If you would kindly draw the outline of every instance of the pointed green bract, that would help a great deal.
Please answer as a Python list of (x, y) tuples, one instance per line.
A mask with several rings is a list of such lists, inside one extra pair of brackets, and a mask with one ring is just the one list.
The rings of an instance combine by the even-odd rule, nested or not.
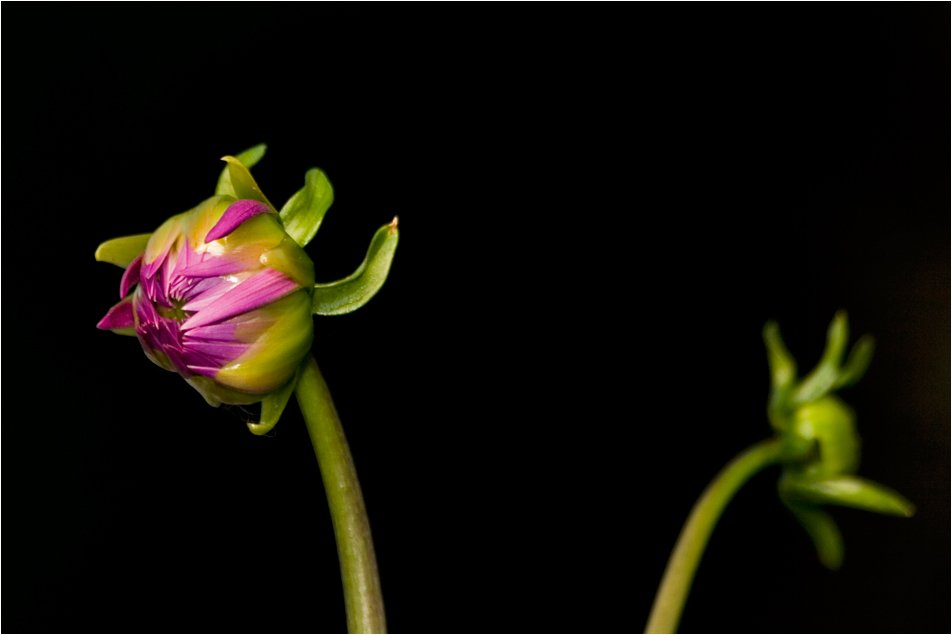
[(229, 194), (240, 200), (256, 200), (265, 204), (274, 209), (274, 207), (265, 196), (255, 181), (247, 167), (240, 162), (237, 158), (230, 156), (226, 156), (221, 159), (229, 164), (227, 168), (230, 176), (230, 185), (232, 192), (224, 192), (221, 194)]
[[(267, 148), (266, 144), (261, 143), (238, 154), (234, 157), (239, 161), (248, 169), (252, 168), (264, 155)], [(225, 194), (234, 196), (234, 191), (231, 184), (231, 179), (230, 172), (227, 166), (223, 170), (220, 176), (216, 187), (215, 194)]]
[(849, 332), (847, 317), (845, 311), (838, 311), (835, 316), (828, 330), (826, 347), (819, 363), (809, 375), (803, 379), (799, 387), (792, 396), (792, 400), (796, 403), (808, 403), (820, 398), (834, 388), (840, 374), (840, 367), (848, 338)]
[(96, 250), (95, 255), (96, 261), (107, 262), (116, 265), (124, 269), (140, 254), (144, 251), (152, 234), (140, 234), (113, 239), (103, 242)]
[(797, 376), (797, 366), (794, 359), (787, 349), (780, 335), (779, 328), (776, 322), (770, 321), (765, 326), (762, 334), (767, 350), (771, 381), (771, 389), (768, 407), (768, 419), (772, 427), (778, 431), (782, 431), (786, 424), (785, 415), (789, 414), (785, 410)]
[(825, 567), (832, 570), (838, 570), (842, 565), (844, 550), (842, 536), (835, 522), (829, 514), (813, 506), (784, 500), (785, 505), (790, 509), (807, 532), (814, 544), (818, 558)]
[(834, 387), (837, 388), (847, 387), (854, 384), (863, 376), (870, 365), (874, 349), (874, 339), (868, 335), (864, 335), (854, 346), (846, 362), (843, 366)]
[(334, 198), (333, 188), (323, 171), (317, 168), (313, 168), (306, 173), (305, 180), (306, 185), (289, 199), (281, 209), (280, 216), (287, 232), (302, 247), (306, 246), (316, 234), (327, 210), (333, 202)]
[(362, 307), (381, 288), (386, 279), (399, 240), (398, 221), (396, 216), (391, 223), (380, 228), (373, 238), (365, 260), (351, 276), (335, 282), (315, 285), (313, 297), (313, 313), (320, 315), (338, 315), (348, 313)]
[(763, 338), (767, 348), (768, 356), (768, 364), (770, 369), (772, 386), (775, 388), (788, 386), (796, 379), (797, 371), (797, 364), (787, 349), (780, 335), (778, 326), (776, 322), (770, 321), (765, 326), (763, 332)]
[(289, 382), (284, 386), (278, 390), (270, 394), (262, 400), (261, 420), (258, 424), (248, 422), (247, 426), (254, 435), (263, 435), (273, 429), (278, 422), (296, 386), (300, 373), (299, 369)]
[(895, 491), (872, 481), (853, 476), (840, 477), (817, 480), (784, 479), (780, 485), (782, 495), (794, 500), (798, 500), (815, 504), (828, 504), (846, 506), (886, 514), (909, 517), (913, 515), (915, 508), (913, 504)]

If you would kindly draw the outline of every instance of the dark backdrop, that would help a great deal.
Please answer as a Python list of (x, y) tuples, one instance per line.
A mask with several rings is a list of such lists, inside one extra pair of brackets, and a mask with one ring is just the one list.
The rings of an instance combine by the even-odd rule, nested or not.
[(355, 457), (372, 522), (391, 630), (433, 632), (639, 631), (681, 522), (704, 485), (733, 454), (770, 433), (764, 414), (768, 383), (759, 329), (774, 317), (805, 371), (817, 360), (832, 313), (847, 308), (854, 333), (874, 333), (878, 348), (868, 377), (843, 395), (856, 408), (864, 441), (861, 474), (898, 489), (919, 507), (911, 521), (836, 509), (846, 542), (846, 563), (835, 575), (819, 567), (807, 538), (775, 499), (775, 469), (758, 476), (732, 503), (712, 538), (681, 625), (685, 631), (940, 632), (949, 629), (949, 5), (887, 6), (634, 7), (509, 6), (350, 7), (219, 4), (214, 22), (203, 8), (130, 5), (8, 6), (4, 69), (5, 368), (3, 631), (339, 631), (345, 627), (331, 519), (297, 405), (290, 405), (272, 438), (251, 436), (240, 408), (212, 410), (181, 379), (150, 364), (136, 342), (94, 328), (117, 298), (120, 270), (92, 259), (102, 239), (147, 231), (212, 194), (223, 156), (266, 141), (269, 153), (253, 172), (277, 205), (302, 186), (305, 170), (320, 165), (335, 185), (336, 201), (309, 250), (321, 281), (344, 277), (359, 264), (375, 229), (400, 214), (402, 238), (387, 285), (366, 307), (348, 316), (316, 319), (314, 352), (332, 391)]

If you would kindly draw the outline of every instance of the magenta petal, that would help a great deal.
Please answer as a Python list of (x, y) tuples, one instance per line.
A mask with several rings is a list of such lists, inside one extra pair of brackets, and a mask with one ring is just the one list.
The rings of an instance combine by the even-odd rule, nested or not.
[(192, 298), (183, 306), (183, 310), (192, 312), (202, 310), (216, 301), (237, 285), (222, 278), (210, 278), (207, 280), (214, 280), (217, 284), (206, 289), (197, 294), (193, 294)]
[(218, 367), (212, 367), (193, 365), (189, 365), (189, 370), (196, 374), (202, 375), (210, 378), (214, 378), (217, 373), (222, 368)]
[(272, 212), (271, 208), (263, 203), (255, 200), (239, 200), (228, 207), (221, 218), (205, 237), (205, 242), (208, 243), (228, 235), (233, 231), (247, 219), (259, 214)]
[(195, 328), (188, 331), (186, 338), (190, 341), (219, 341), (232, 342), (236, 341), (234, 323), (224, 323), (220, 324), (210, 325)]
[(299, 285), (287, 275), (272, 269), (266, 269), (241, 283), (189, 318), (180, 326), (184, 330), (214, 323), (251, 310), (274, 301), (299, 289)]
[(250, 345), (237, 343), (187, 341), (187, 347), (190, 353), (203, 355), (220, 367), (237, 358), (247, 351)]
[(140, 270), (144, 252), (138, 255), (130, 264), (125, 271), (122, 277), (120, 287), (120, 298), (125, 298), (128, 294), (130, 289), (140, 281)]
[(130, 297), (113, 306), (96, 326), (100, 329), (109, 329), (128, 328), (134, 326), (134, 320), (133, 307)]
[(213, 257), (182, 269), (179, 273), (184, 276), (203, 278), (221, 276), (241, 272), (249, 269), (248, 263), (240, 259), (233, 259), (217, 257)]

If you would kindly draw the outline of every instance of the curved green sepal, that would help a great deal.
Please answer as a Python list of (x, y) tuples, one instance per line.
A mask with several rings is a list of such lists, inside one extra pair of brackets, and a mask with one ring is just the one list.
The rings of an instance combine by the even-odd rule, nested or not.
[(279, 212), (286, 231), (301, 247), (306, 246), (316, 234), (327, 210), (332, 204), (334, 197), (333, 189), (325, 174), (319, 168), (314, 168), (305, 173), (305, 187), (293, 195), (285, 204)]
[(763, 330), (763, 338), (767, 349), (769, 366), (771, 375), (771, 383), (773, 387), (784, 387), (793, 383), (797, 374), (797, 366), (794, 359), (785, 346), (779, 331), (779, 327), (776, 322), (770, 321), (765, 326)]
[(853, 385), (863, 376), (870, 365), (875, 345), (872, 336), (864, 335), (857, 342), (852, 349), (834, 385), (836, 389)]
[(879, 484), (857, 477), (848, 476), (816, 480), (803, 480), (792, 478), (783, 479), (780, 484), (781, 494), (791, 499), (816, 504), (828, 504), (846, 506), (891, 515), (910, 517), (914, 514), (915, 508), (913, 504), (895, 491)]
[(261, 418), (259, 424), (249, 422), (247, 425), (250, 431), (256, 435), (264, 435), (273, 429), (278, 422), (296, 386), (300, 373), (300, 367), (289, 382), (279, 389), (265, 397), (262, 401)]
[(823, 566), (831, 570), (838, 570), (842, 565), (844, 550), (842, 536), (833, 518), (825, 512), (815, 507), (791, 501), (783, 500), (784, 504), (789, 508), (806, 531), (814, 544), (818, 558)]
[(312, 303), (314, 315), (340, 315), (356, 310), (365, 304), (377, 293), (384, 283), (388, 274), (399, 239), (398, 218), (394, 217), (391, 223), (382, 227), (375, 233), (366, 257), (354, 274), (336, 282), (315, 285)]
[(787, 349), (781, 337), (777, 323), (770, 320), (763, 329), (763, 339), (767, 349), (768, 363), (771, 379), (771, 389), (768, 407), (768, 419), (775, 430), (782, 431), (786, 426), (785, 414), (784, 409), (789, 400), (789, 395), (792, 390), (797, 374), (797, 366), (794, 359)]
[(226, 156), (221, 159), (228, 163), (227, 170), (230, 176), (230, 192), (216, 192), (216, 194), (221, 194), (234, 196), (237, 200), (256, 200), (265, 204), (274, 210), (274, 207), (262, 192), (246, 166), (236, 158), (231, 156)]
[(99, 245), (95, 253), (95, 260), (113, 264), (125, 269), (140, 254), (144, 251), (152, 234), (140, 234), (108, 240)]
[(808, 403), (821, 397), (833, 389), (840, 375), (840, 367), (848, 338), (849, 334), (847, 315), (845, 311), (838, 311), (830, 325), (828, 330), (826, 347), (820, 361), (811, 373), (805, 377), (793, 396), (793, 401), (799, 404)]
[[(266, 144), (261, 143), (240, 153), (235, 156), (246, 168), (251, 169), (264, 155), (267, 148)], [(232, 188), (230, 172), (227, 166), (223, 170), (218, 181), (215, 192), (216, 195), (225, 194), (234, 196), (234, 189)]]

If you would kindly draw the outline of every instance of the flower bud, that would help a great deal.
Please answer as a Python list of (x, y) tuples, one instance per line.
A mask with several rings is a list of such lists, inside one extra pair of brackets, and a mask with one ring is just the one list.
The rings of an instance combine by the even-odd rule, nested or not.
[(182, 375), (211, 405), (255, 403), (289, 382), (310, 348), (313, 338), (312, 301), (314, 266), (307, 254), (286, 232), (277, 212), (267, 202), (218, 194), (191, 210), (170, 218), (151, 235), (144, 250), (128, 265), (120, 285), (121, 302), (112, 308), (97, 326), (136, 335), (148, 357), (157, 365)]
[(312, 315), (339, 315), (359, 309), (379, 291), (387, 277), (399, 238), (397, 218), (377, 230), (363, 262), (352, 275), (337, 281), (315, 284), (313, 263), (303, 250), (317, 231), (334, 198), (333, 188), (323, 171), (314, 167), (305, 173), (305, 184), (277, 213), (248, 170), (264, 156), (266, 145), (260, 144), (234, 156), (227, 156), (213, 197), (188, 212), (170, 218), (152, 234), (140, 234), (106, 241), (96, 250), (96, 259), (118, 265), (126, 270), (120, 284), (120, 300), (97, 325), (120, 334), (137, 336), (147, 356), (160, 367), (181, 374), (212, 405), (262, 403), (261, 420), (247, 425), (255, 435), (265, 434), (276, 425), (295, 387), (297, 374), (313, 340)]

